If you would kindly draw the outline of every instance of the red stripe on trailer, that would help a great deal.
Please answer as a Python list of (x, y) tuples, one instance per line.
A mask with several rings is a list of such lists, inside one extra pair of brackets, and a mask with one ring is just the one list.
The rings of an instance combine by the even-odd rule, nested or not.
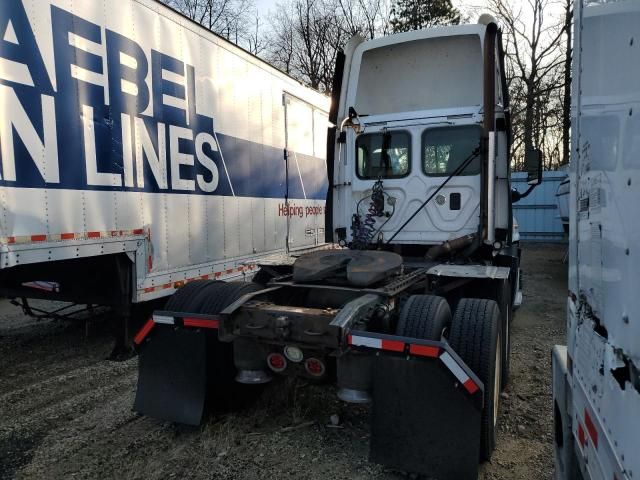
[(151, 254), (148, 258), (148, 270), (151, 271), (153, 267), (153, 260)]
[(87, 238), (100, 238), (101, 234), (100, 232), (96, 231), (90, 231), (92, 232), (87, 232)]
[(14, 244), (16, 241), (15, 237), (11, 236), (12, 237), (8, 237), (8, 244)]
[(31, 235), (31, 237), (30, 237), (32, 242), (43, 242), (47, 240), (47, 236), (43, 234), (39, 235)]
[(155, 289), (155, 287), (146, 287), (144, 290), (145, 293), (150, 293), (154, 291)]
[(437, 358), (439, 356), (440, 350), (438, 347), (419, 345), (415, 345), (413, 344), (409, 346), (409, 353), (414, 355), (433, 358)]
[(135, 229), (131, 232), (135, 235), (142, 235), (144, 232), (144, 230), (142, 229)]
[(207, 274), (203, 275), (200, 278), (204, 280), (208, 280), (209, 279), (209, 275)]
[(219, 320), (202, 319), (190, 318), (184, 318), (183, 321), (184, 326), (200, 328), (218, 329), (220, 322)]
[(470, 377), (468, 380), (463, 383), (463, 385), (467, 391), (471, 394), (473, 394), (480, 389)]
[(598, 449), (598, 433), (596, 428), (586, 408), (584, 414), (585, 418), (585, 424), (588, 432), (593, 442), (595, 448)]
[(226, 272), (226, 274), (232, 274), (234, 270), (232, 269), (227, 269)]
[(384, 340), (383, 338), (381, 345), (382, 350), (386, 350), (398, 352), (403, 352), (405, 347), (405, 343), (403, 342), (391, 340)]
[(586, 438), (584, 430), (581, 423), (578, 423), (578, 438), (580, 445), (584, 448), (586, 445)]
[(154, 319), (149, 319), (142, 328), (137, 334), (134, 338), (134, 343), (138, 345), (140, 344), (153, 328), (155, 324), (156, 323), (152, 320)]
[(172, 287), (172, 284), (171, 283), (167, 283), (163, 285), (162, 284), (162, 289), (167, 289)]
[(74, 233), (70, 233), (66, 232), (68, 233), (61, 233), (61, 240), (71, 240), (75, 239), (75, 235)]

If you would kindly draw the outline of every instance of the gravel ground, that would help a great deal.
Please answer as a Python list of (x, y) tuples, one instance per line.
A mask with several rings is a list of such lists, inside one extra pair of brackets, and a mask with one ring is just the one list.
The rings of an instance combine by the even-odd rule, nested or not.
[[(201, 428), (185, 428), (138, 416), (131, 411), (137, 378), (136, 358), (121, 362), (106, 361), (112, 347), (108, 330), (100, 323), (86, 327), (83, 323), (34, 322), (4, 300), (0, 304), (0, 479), (119, 478), (263, 479), (268, 478), (322, 479), (404, 479), (408, 477), (367, 462), (368, 444), (368, 409), (339, 403), (332, 388), (291, 381), (271, 384), (252, 408), (236, 414), (211, 417)], [(525, 287), (524, 306), (516, 313), (512, 333), (512, 378), (503, 398), (497, 450), (491, 462), (481, 466), (480, 480), (551, 479), (553, 471), (550, 349), (553, 344), (563, 342), (566, 283), (566, 265), (562, 265), (563, 247), (548, 245), (528, 245), (524, 251)], [(331, 423), (331, 415), (338, 415), (339, 425)]]

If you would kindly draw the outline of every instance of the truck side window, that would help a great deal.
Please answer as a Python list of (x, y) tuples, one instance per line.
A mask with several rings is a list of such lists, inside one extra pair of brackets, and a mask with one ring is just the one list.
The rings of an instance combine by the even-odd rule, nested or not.
[[(356, 172), (358, 177), (362, 179), (397, 178), (406, 176), (410, 169), (410, 148), (411, 138), (409, 132), (399, 131), (358, 135), (356, 142)], [(386, 156), (383, 150), (386, 143)], [(389, 136), (386, 142), (384, 136)]]
[[(480, 144), (482, 129), (478, 126), (470, 125), (466, 126), (426, 129), (422, 136), (422, 163), (424, 173), (429, 176), (447, 176), (454, 172), (457, 167), (465, 161)], [(476, 175), (480, 173), (480, 157), (476, 157), (462, 172), (461, 175)]]

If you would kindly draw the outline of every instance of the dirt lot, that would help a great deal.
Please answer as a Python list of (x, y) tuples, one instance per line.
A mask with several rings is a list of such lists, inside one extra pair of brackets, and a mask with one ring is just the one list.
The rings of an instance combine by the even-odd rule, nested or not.
[[(0, 305), (0, 478), (141, 478), (250, 479), (280, 478), (311, 479), (402, 479), (408, 477), (367, 462), (368, 442), (367, 409), (339, 403), (332, 389), (298, 382), (270, 384), (256, 405), (240, 414), (213, 417), (200, 429), (183, 428), (136, 415), (131, 411), (136, 383), (136, 358), (119, 363), (106, 360), (111, 348), (111, 338), (99, 325), (91, 328), (86, 338), (84, 325), (55, 322), (33, 322), (4, 300)], [(563, 342), (567, 267), (561, 263), (563, 248), (556, 246), (527, 246), (524, 255), (525, 305), (517, 312), (513, 328), (512, 381), (502, 399), (502, 414), (498, 446), (491, 463), (481, 466), (480, 479), (550, 479), (553, 473), (550, 350), (553, 344)], [(338, 415), (337, 427), (329, 418)]]

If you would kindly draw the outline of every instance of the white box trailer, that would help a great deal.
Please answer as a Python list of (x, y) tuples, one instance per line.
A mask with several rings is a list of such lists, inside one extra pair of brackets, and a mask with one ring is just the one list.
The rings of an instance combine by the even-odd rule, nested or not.
[[(138, 303), (166, 296), (186, 282), (200, 278), (230, 279), (253, 273), (256, 259), (288, 249), (302, 249), (324, 243), (324, 214), (327, 179), (325, 162), (329, 99), (154, 0), (37, 1), (3, 0), (0, 10), (0, 280), (5, 296), (48, 296), (83, 303)], [(24, 285), (47, 286), (54, 292), (43, 292)]]
[(555, 346), (553, 353), (553, 379), (556, 479), (631, 480), (640, 476), (640, 297), (637, 292), (640, 276), (640, 217), (637, 209), (640, 196), (640, 0), (598, 1), (576, 0), (574, 8), (574, 37), (572, 124), (572, 150), (570, 176), (570, 208), (569, 293), (567, 303), (567, 346)]

